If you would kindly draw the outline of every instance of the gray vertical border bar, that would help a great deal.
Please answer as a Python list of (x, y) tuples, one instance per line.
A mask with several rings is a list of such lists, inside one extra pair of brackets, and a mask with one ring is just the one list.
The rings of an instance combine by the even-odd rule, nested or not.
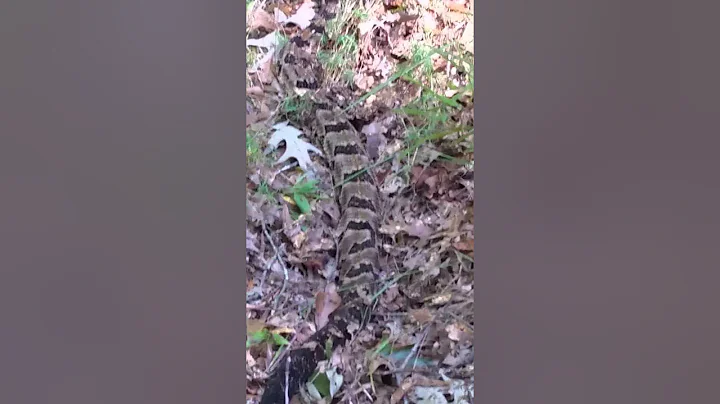
[[(479, 179), (477, 167), (478, 160), (486, 153), (480, 148), (476, 148), (474, 156), (474, 184), (474, 202), (473, 206), (474, 216), (474, 269), (475, 273), (474, 277), (473, 294), (474, 299), (473, 306), (473, 323), (476, 330), (473, 335), (474, 342), (473, 346), (474, 352), (474, 387), (479, 385), (482, 378), (487, 370), (478, 354), (483, 343), (483, 317), (479, 315), (480, 311), (478, 306), (483, 292), (482, 279), (485, 272), (490, 269), (483, 265), (483, 261), (480, 251), (482, 251), (479, 236), (482, 229), (482, 210), (480, 202), (484, 194)], [(486, 11), (485, 3), (473, 0), (474, 38), (473, 44), (474, 50), (474, 85), (473, 94), (482, 97), (482, 87), (477, 82), (483, 83), (488, 77), (482, 75), (483, 69), (478, 62), (483, 60), (479, 40), (482, 20), (479, 15)], [(476, 97), (474, 103), (474, 126), (482, 117), (481, 104)], [(473, 136), (475, 146), (482, 144), (483, 136), (477, 129), (473, 128), (474, 132)], [(480, 402), (478, 389), (474, 388), (475, 402)]]
[[(247, 95), (245, 91), (247, 87), (246, 79), (247, 63), (246, 53), (247, 11), (247, 2), (241, 1), (242, 17), (241, 23), (242, 31), (238, 39), (243, 56), (242, 62), (243, 70), (239, 73), (241, 85), (243, 90), (242, 103), (243, 110), (239, 112), (241, 116), (242, 127), (240, 135), (244, 146), (247, 142), (246, 121), (247, 117), (246, 113)], [(240, 308), (241, 318), (241, 327), (243, 335), (247, 335), (246, 309), (247, 283), (247, 262), (245, 257), (247, 256), (245, 238), (239, 247), (241, 255), (240, 273), (242, 281), (243, 299), (243, 303)], [(242, 367), (243, 373), (241, 376), (240, 385), (243, 391), (243, 402), (247, 402), (247, 363), (243, 354), (243, 360), (246, 365)], [(247, 179), (247, 160), (246, 149), (240, 154), (241, 158), (241, 174), (243, 179)], [(247, 230), (247, 206), (244, 202), (239, 209), (242, 219), (242, 228), (244, 234)], [(245, 182), (242, 187), (242, 193), (244, 201), (247, 201), (247, 188)], [(245, 340), (240, 341), (244, 348)]]
[(244, 289), (245, 157), (242, 148), (245, 126), (244, 5), (235, 0), (128, 0), (105, 2), (85, 0), (0, 2), (0, 257), (0, 403), (56, 403), (157, 404), (238, 403), (245, 398), (244, 347)]
[(523, 403), (583, 404), (692, 403), (720, 401), (720, 324), (718, 320), (720, 269), (720, 184), (718, 151), (720, 147), (720, 55), (717, 51), (719, 3), (707, 1), (580, 1), (524, 2), (488, 0), (477, 4), (476, 178), (476, 369), (476, 402), (490, 404)]

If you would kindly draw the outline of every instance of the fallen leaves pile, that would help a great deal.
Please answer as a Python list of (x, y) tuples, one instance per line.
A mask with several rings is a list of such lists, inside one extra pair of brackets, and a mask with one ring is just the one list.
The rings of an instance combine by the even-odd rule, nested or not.
[[(321, 364), (315, 377), (293, 401), (308, 403), (471, 403), (473, 399), (474, 182), (473, 153), (463, 138), (448, 136), (445, 144), (424, 143), (408, 152), (408, 128), (422, 119), (398, 114), (396, 108), (410, 105), (425, 88), (404, 79), (375, 91), (402, 64), (411, 59), (415, 43), (441, 44), (454, 40), (472, 54), (472, 2), (461, 0), (419, 0), (404, 4), (392, 0), (363, 5), (365, 13), (350, 32), (357, 38), (357, 53), (347, 102), (364, 97), (358, 108), (357, 128), (365, 137), (383, 199), (381, 235), (382, 265), (375, 310), (367, 327), (359, 331), (352, 345), (336, 351)], [(246, 346), (248, 404), (258, 401), (268, 374), (276, 368), (285, 350), (298, 346), (328, 321), (328, 316), (343, 303), (337, 288), (334, 227), (339, 218), (329, 171), (302, 114), (287, 106), (288, 101), (277, 89), (271, 61), (287, 29), (304, 30), (317, 11), (313, 2), (272, 0), (248, 6), (248, 45), (255, 53), (248, 69), (248, 151), (246, 259), (247, 265), (246, 302), (248, 332)], [(449, 85), (445, 95), (458, 105), (457, 114), (448, 117), (458, 124), (472, 127), (472, 104), (462, 92), (462, 69), (438, 58), (433, 63)]]

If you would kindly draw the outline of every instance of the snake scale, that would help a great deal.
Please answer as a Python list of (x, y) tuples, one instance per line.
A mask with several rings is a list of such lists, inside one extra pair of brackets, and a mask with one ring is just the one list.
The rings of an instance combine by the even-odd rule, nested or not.
[(327, 347), (333, 349), (347, 343), (362, 326), (369, 308), (373, 282), (379, 269), (378, 228), (380, 224), (379, 213), (379, 193), (372, 173), (367, 170), (370, 162), (358, 132), (332, 96), (330, 86), (324, 83), (322, 68), (316, 57), (316, 50), (328, 19), (334, 18), (333, 9), (339, 5), (336, 1), (322, 3), (310, 27), (295, 34), (282, 49), (277, 60), (277, 74), (280, 84), (288, 91), (302, 92), (309, 96), (313, 111), (313, 128), (317, 137), (322, 140), (324, 152), (331, 170), (336, 200), (341, 212), (336, 231), (338, 242), (337, 255), (343, 305), (330, 316), (329, 322), (300, 346), (288, 351), (268, 380), (259, 404), (284, 404), (287, 397), (292, 397), (311, 376), (319, 362), (327, 359)]

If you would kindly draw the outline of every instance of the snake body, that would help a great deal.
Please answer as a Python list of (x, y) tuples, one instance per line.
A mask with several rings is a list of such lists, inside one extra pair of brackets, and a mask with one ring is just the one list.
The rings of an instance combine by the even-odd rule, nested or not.
[(325, 3), (320, 7), (312, 26), (291, 38), (281, 52), (278, 61), (278, 74), (281, 84), (290, 91), (309, 92), (313, 111), (313, 124), (317, 137), (322, 139), (323, 147), (332, 174), (336, 200), (341, 212), (336, 231), (339, 240), (337, 254), (343, 306), (332, 314), (327, 324), (313, 335), (300, 347), (290, 350), (268, 380), (259, 404), (284, 404), (287, 396), (292, 397), (314, 372), (319, 361), (327, 359), (326, 349), (345, 345), (363, 325), (373, 292), (372, 283), (379, 269), (378, 229), (380, 224), (379, 213), (379, 192), (371, 172), (367, 170), (370, 162), (358, 132), (352, 125), (347, 116), (332, 98), (322, 80), (323, 75), (322, 68), (314, 53), (313, 47), (318, 43), (327, 19), (332, 16), (332, 7), (338, 3)]

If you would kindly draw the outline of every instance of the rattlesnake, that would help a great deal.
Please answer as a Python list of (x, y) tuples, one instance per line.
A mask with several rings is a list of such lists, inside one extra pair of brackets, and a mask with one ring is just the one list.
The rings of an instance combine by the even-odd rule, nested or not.
[(323, 141), (323, 150), (330, 166), (336, 197), (341, 213), (337, 227), (339, 279), (343, 290), (343, 306), (331, 316), (327, 325), (316, 332), (301, 346), (288, 352), (287, 359), (283, 359), (268, 380), (260, 404), (284, 404), (287, 396), (292, 397), (314, 372), (318, 362), (326, 359), (326, 344), (330, 341), (333, 349), (348, 342), (362, 326), (367, 313), (373, 290), (373, 281), (379, 270), (378, 229), (379, 225), (379, 193), (371, 172), (367, 170), (370, 162), (358, 133), (332, 95), (332, 91), (324, 85), (322, 68), (316, 57), (316, 50), (327, 20), (333, 17), (333, 9), (339, 4), (327, 2), (321, 5), (311, 26), (292, 37), (279, 54), (277, 62), (277, 74), (282, 87), (287, 91), (307, 92), (314, 112), (313, 119), (314, 133)]

